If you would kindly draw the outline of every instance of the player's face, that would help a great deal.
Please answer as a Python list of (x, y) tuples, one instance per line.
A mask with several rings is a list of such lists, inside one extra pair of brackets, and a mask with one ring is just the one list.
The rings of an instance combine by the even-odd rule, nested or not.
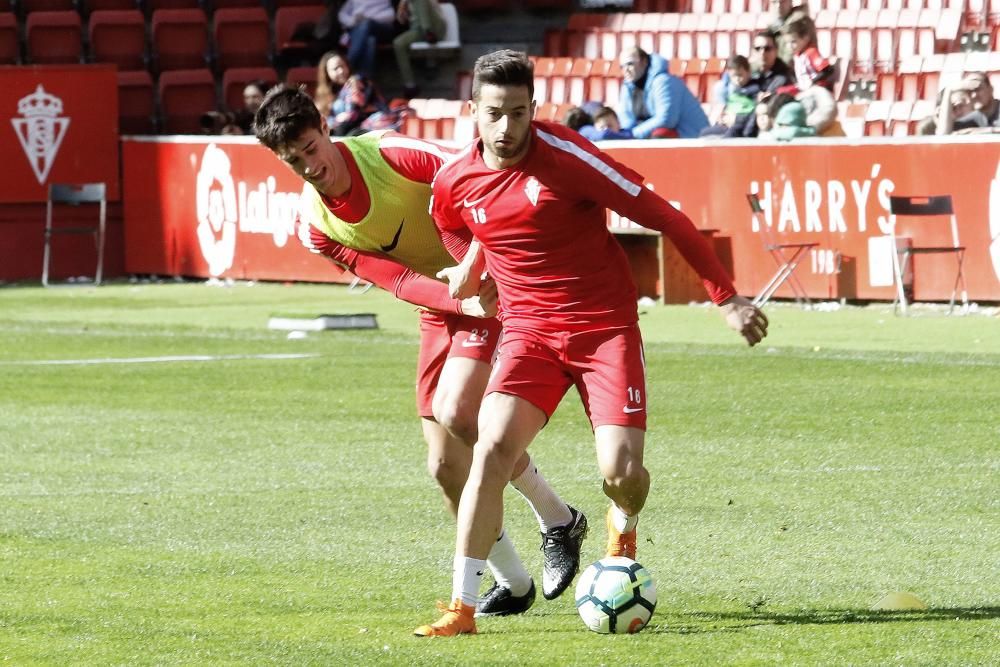
[(336, 149), (330, 141), (324, 121), (321, 131), (310, 127), (293, 141), (280, 148), (277, 152), (278, 156), (299, 176), (310, 183), (321, 193), (333, 196), (340, 194), (334, 191), (337, 178), (337, 162), (334, 160)]
[[(487, 84), (480, 88), (479, 99), (472, 104), (472, 113), (483, 141), (488, 165), (504, 167), (514, 164), (524, 156), (529, 148), (530, 123), (536, 109), (526, 86), (499, 86)], [(491, 160), (488, 156), (493, 156), (497, 160)]]

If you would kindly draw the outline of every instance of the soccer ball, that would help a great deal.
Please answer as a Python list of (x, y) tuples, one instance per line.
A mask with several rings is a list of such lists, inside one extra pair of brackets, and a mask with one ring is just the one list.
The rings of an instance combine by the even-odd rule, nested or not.
[(655, 610), (657, 595), (656, 588), (651, 575), (641, 564), (624, 557), (605, 557), (589, 566), (580, 577), (576, 589), (576, 605), (581, 618), (590, 630), (600, 633), (636, 633), (646, 626)]

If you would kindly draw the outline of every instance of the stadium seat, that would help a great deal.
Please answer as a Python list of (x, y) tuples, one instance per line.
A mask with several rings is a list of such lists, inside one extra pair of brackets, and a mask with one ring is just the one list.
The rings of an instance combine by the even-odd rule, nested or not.
[(220, 9), (213, 14), (214, 28), (213, 29), (216, 65), (219, 70), (223, 71), (231, 67), (244, 67), (267, 66), (271, 61), (271, 55), (268, 18), (265, 10), (261, 7), (243, 8)]
[(791, 288), (797, 303), (808, 307), (812, 303), (806, 291), (793, 273), (808, 251), (819, 246), (819, 242), (795, 243), (783, 243), (773, 237), (771, 226), (767, 224), (758, 196), (754, 193), (746, 195), (753, 216), (757, 221), (764, 244), (765, 249), (771, 256), (778, 268), (770, 279), (752, 301), (759, 308), (763, 308), (781, 286), (787, 282)]
[(98, 11), (111, 10), (132, 10), (139, 9), (143, 4), (138, 0), (83, 0), (83, 6), (88, 14)]
[(18, 11), (23, 15), (29, 15), (36, 12), (48, 12), (71, 11), (75, 12), (77, 8), (74, 0), (19, 0), (18, 7)]
[(711, 13), (699, 15), (693, 37), (694, 57), (704, 59), (714, 56), (715, 37), (718, 23), (718, 15)]
[(152, 18), (152, 53), (153, 69), (159, 72), (178, 69), (194, 69), (205, 67), (208, 61), (207, 19), (202, 9), (161, 9), (154, 12)]
[[(892, 255), (896, 286), (894, 309), (898, 307), (905, 316), (907, 312), (908, 300), (912, 300), (912, 296), (907, 295), (904, 283), (910, 261), (916, 256), (950, 254), (956, 256), (957, 270), (949, 305), (949, 314), (954, 308), (960, 285), (963, 309), (968, 307), (967, 289), (963, 269), (965, 249), (960, 243), (957, 223), (950, 195), (928, 196), (914, 196), (890, 196), (890, 202), (892, 247), (896, 250)], [(939, 217), (948, 216), (950, 223), (950, 244), (939, 242), (934, 245), (899, 244), (900, 223), (898, 219), (914, 217)], [(914, 237), (917, 232), (915, 226), (909, 233)], [(942, 234), (936, 234), (934, 238), (943, 238)]]
[(145, 21), (141, 12), (135, 8), (131, 10), (98, 10), (91, 13), (88, 26), (91, 62), (116, 64), (119, 70), (132, 70), (143, 69), (147, 66)]
[(260, 0), (208, 0), (209, 3), (213, 12), (223, 9), (238, 8), (252, 8), (261, 6)]
[(887, 128), (887, 122), (892, 102), (875, 100), (868, 103), (865, 118), (865, 136), (885, 136)]
[(284, 6), (277, 9), (274, 15), (275, 53), (282, 59), (289, 59), (294, 62), (304, 58), (308, 60), (307, 43), (298, 41), (293, 41), (292, 36), (299, 25), (310, 23), (315, 24), (324, 14), (326, 10), (324, 6), (319, 4), (311, 5)]
[[(738, 15), (730, 13), (719, 15), (717, 25), (713, 37), (713, 44), (711, 56), (726, 59), (738, 52), (734, 50), (735, 37), (737, 33)], [(739, 53), (750, 53), (748, 51)]]
[(656, 37), (656, 53), (669, 60), (675, 57), (678, 52), (678, 30), (680, 23), (680, 15), (673, 13), (664, 13), (659, 15), (660, 19)]
[(149, 72), (144, 70), (118, 72), (119, 120), (120, 134), (151, 134), (155, 132), (155, 104), (153, 82)]
[(896, 48), (896, 26), (900, 10), (883, 9), (878, 12), (874, 39), (875, 45), (876, 68), (880, 71), (890, 72), (894, 70), (897, 61)]
[(222, 86), (223, 104), (229, 110), (234, 111), (243, 108), (243, 90), (248, 83), (260, 80), (272, 87), (278, 80), (277, 72), (272, 67), (257, 67), (255, 68), (230, 68), (223, 73)]
[(867, 103), (838, 102), (838, 118), (848, 138), (860, 138), (865, 136), (865, 118), (867, 110)]
[(574, 58), (572, 62), (572, 68), (567, 79), (567, 101), (576, 105), (581, 105), (589, 100), (587, 93), (587, 84), (593, 63), (587, 59), (579, 58)]
[(147, 13), (153, 16), (157, 11), (164, 10), (197, 9), (202, 8), (202, 3), (198, 0), (144, 0), (143, 4)]
[(549, 88), (549, 94), (548, 99), (557, 104), (567, 103), (569, 99), (568, 81), (574, 65), (574, 59), (567, 57), (560, 57), (554, 59), (548, 78)]
[(0, 14), (0, 65), (14, 65), (20, 63), (20, 43), (16, 18), (12, 12), (4, 12)]
[(304, 86), (310, 96), (314, 96), (317, 83), (317, 68), (308, 66), (299, 66), (289, 68), (286, 72), (285, 79), (285, 83), (290, 86), (300, 87)]
[(913, 107), (913, 101), (908, 100), (893, 102), (890, 108), (886, 122), (886, 136), (908, 136), (910, 133), (910, 124)]
[(49, 12), (39, 11), (28, 14), (25, 30), (28, 63), (37, 64), (62, 64), (79, 63), (83, 60), (81, 21), (79, 14), (74, 11), (59, 11)]
[[(49, 272), (52, 255), (52, 237), (59, 234), (88, 234), (94, 237), (97, 258), (94, 285), (100, 285), (102, 281), (106, 232), (107, 206), (105, 183), (88, 183), (76, 185), (49, 182), (47, 190), (47, 200), (44, 239), (43, 266), (41, 281), (43, 286), (49, 286)], [(76, 206), (83, 204), (94, 204), (98, 206), (96, 221), (85, 226), (66, 227), (55, 223), (53, 213), (55, 204), (65, 204)]]
[(458, 13), (454, 3), (441, 3), (439, 4), (446, 26), (445, 35), (435, 43), (424, 41), (413, 42), (410, 46), (411, 55), (418, 55), (426, 57), (433, 57), (437, 55), (456, 52), (461, 49), (461, 45)]
[(211, 72), (206, 68), (192, 70), (174, 70), (165, 72), (160, 75), (158, 86), (160, 105), (161, 131), (170, 134), (196, 134), (201, 132), (200, 116), (205, 112), (217, 110), (218, 106), (215, 83)]
[[(896, 78), (895, 93), (895, 99), (907, 99), (914, 100), (923, 98), (922, 79), (923, 59), (919, 56), (911, 56), (900, 60)], [(879, 97), (886, 99), (883, 95)]]

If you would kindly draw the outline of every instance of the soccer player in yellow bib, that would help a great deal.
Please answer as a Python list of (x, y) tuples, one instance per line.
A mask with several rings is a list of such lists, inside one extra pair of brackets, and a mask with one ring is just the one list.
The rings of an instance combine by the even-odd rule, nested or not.
[[(429, 211), (431, 184), (439, 168), (456, 154), (454, 150), (392, 132), (375, 132), (331, 142), (327, 126), (310, 98), (298, 89), (280, 86), (268, 92), (254, 120), (256, 138), (306, 182), (301, 209), (302, 222), (309, 223), (305, 244), (362, 278), (421, 308), (417, 385), (417, 405), (428, 450), (428, 469), (442, 490), (448, 509), (455, 515), (472, 460), (472, 446), (478, 438), (478, 413), (500, 331), (495, 315), (496, 290), (491, 282), (475, 297), (461, 300), (450, 298), (447, 285), (435, 278), (438, 271), (455, 263), (442, 244)], [(525, 454), (516, 465), (510, 482), (528, 501), (536, 515), (543, 538), (543, 594), (548, 600), (557, 597), (568, 587), (579, 568), (579, 552), (588, 527), (585, 516), (561, 500)], [(501, 531), (486, 560), (496, 582), (477, 603), (477, 615), (504, 615), (525, 612), (535, 600), (535, 587), (505, 531)]]

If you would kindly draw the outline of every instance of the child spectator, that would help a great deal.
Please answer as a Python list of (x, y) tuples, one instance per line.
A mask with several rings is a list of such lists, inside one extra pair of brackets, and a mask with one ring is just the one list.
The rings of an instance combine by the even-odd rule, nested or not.
[(795, 83), (797, 88), (801, 91), (813, 86), (821, 86), (832, 92), (835, 80), (835, 68), (817, 49), (816, 31), (814, 22), (806, 16), (787, 24), (783, 29), (783, 35), (793, 54), (793, 65), (796, 79)]
[(761, 92), (760, 84), (752, 80), (749, 60), (741, 55), (735, 55), (730, 57), (726, 64), (726, 72), (731, 83), (731, 88), (722, 118), (718, 123), (702, 130), (701, 137), (717, 136), (725, 138), (744, 137), (757, 137), (757, 127), (754, 121), (754, 109), (756, 100)]
[(631, 131), (622, 129), (617, 113), (611, 107), (603, 106), (592, 116), (592, 125), (580, 127), (579, 131), (585, 137), (593, 141), (616, 139), (633, 139), (634, 137)]

